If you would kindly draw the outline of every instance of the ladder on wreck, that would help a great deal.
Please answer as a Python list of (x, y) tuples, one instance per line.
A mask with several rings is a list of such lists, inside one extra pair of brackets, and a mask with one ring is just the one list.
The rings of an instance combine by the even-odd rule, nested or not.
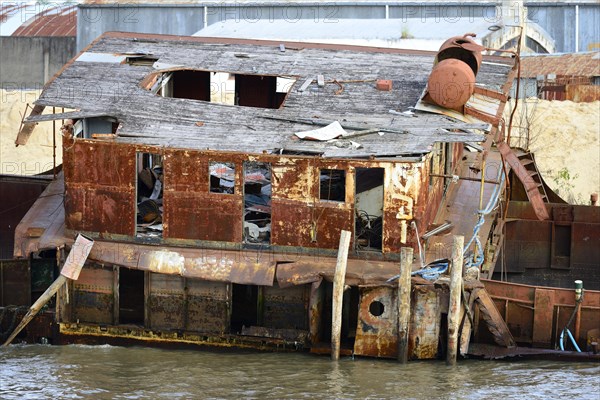
[(536, 163), (534, 157), (533, 153), (523, 150), (515, 149), (515, 152), (520, 162), (525, 168), (528, 172), (530, 178), (533, 182), (531, 183), (536, 186), (544, 202), (547, 203), (549, 202), (547, 193)]

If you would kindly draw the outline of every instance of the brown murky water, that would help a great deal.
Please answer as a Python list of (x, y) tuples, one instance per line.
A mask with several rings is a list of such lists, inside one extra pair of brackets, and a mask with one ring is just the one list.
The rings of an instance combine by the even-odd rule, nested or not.
[(454, 368), (445, 366), (443, 362), (412, 362), (403, 367), (392, 361), (344, 358), (338, 363), (331, 362), (328, 358), (303, 354), (241, 353), (112, 347), (108, 346), (67, 346), (13, 345), (7, 348), (0, 348), (0, 399), (194, 399), (374, 399), (378, 398), (399, 399), (600, 399), (600, 365), (592, 363), (578, 364), (540, 361), (500, 362), (463, 360)]

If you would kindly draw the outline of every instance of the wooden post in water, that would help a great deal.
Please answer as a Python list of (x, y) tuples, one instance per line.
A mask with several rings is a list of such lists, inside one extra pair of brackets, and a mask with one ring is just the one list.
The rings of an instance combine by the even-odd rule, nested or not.
[(351, 232), (342, 230), (341, 233), (335, 272), (333, 285), (332, 304), (332, 320), (331, 343), (331, 357), (333, 361), (339, 360), (340, 350), (340, 342), (342, 319), (342, 313), (343, 299), (348, 252), (351, 236)]
[(35, 316), (41, 309), (52, 297), (69, 279), (73, 280), (77, 280), (81, 270), (90, 252), (94, 242), (80, 234), (79, 234), (76, 239), (61, 271), (61, 275), (56, 279), (31, 307), (20, 323), (1, 347), (8, 346), (18, 334)]
[(448, 314), (447, 318), (448, 322), (447, 358), (446, 365), (455, 365), (457, 360), (458, 340), (458, 336), (461, 307), (461, 291), (462, 283), (463, 255), (464, 237), (459, 235), (453, 237), (452, 261), (450, 268), (450, 292)]
[(413, 249), (410, 247), (404, 247), (401, 249), (400, 270), (400, 275), (398, 281), (398, 293), (397, 297), (398, 317), (398, 351), (397, 358), (402, 364), (406, 364), (408, 360), (408, 343), (411, 301), (411, 277), (413, 257)]

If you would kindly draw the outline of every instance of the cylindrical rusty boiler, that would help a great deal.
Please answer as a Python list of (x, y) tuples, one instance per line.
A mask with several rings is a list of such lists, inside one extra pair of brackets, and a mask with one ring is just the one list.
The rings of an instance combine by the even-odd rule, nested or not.
[(432, 101), (438, 105), (446, 108), (459, 109), (467, 102), (473, 93), (475, 88), (475, 77), (480, 67), (482, 59), (481, 51), (483, 47), (474, 42), (470, 37), (476, 35), (467, 33), (463, 36), (452, 37), (443, 43), (435, 59), (434, 67), (428, 81), (428, 86), (427, 90)]

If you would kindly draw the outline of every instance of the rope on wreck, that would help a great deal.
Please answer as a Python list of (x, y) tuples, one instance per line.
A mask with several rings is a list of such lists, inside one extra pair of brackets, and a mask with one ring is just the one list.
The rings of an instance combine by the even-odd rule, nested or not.
[(498, 184), (495, 187), (485, 208), (477, 211), (478, 215), (478, 220), (474, 227), (472, 236), (463, 249), (463, 255), (465, 255), (472, 244), (475, 243), (475, 251), (472, 257), (465, 257), (467, 268), (472, 267), (480, 268), (484, 260), (484, 253), (482, 244), (479, 237), (479, 233), (481, 228), (485, 222), (485, 216), (489, 215), (497, 206), (501, 193), (501, 189), (505, 183), (505, 174), (503, 169), (500, 169), (500, 176), (498, 180)]

